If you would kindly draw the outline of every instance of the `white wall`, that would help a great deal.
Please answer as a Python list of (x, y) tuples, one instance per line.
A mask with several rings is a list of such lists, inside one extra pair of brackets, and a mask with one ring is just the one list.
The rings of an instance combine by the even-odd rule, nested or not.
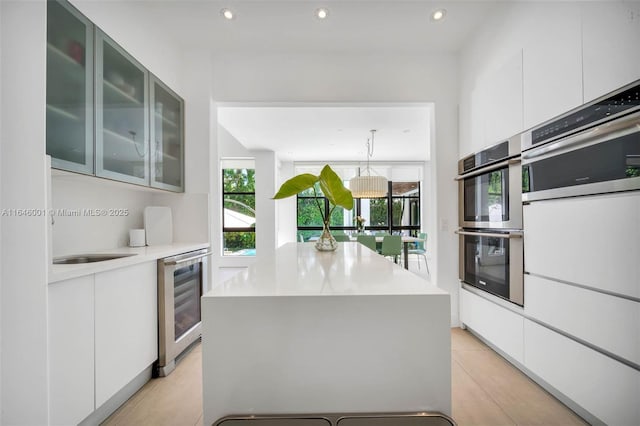
[[(1, 221), (1, 241), (2, 265), (13, 265), (2, 269), (2, 304), (1, 309), (2, 341), (1, 376), (2, 398), (2, 423), (13, 425), (46, 425), (48, 418), (47, 395), (48, 378), (47, 365), (47, 239), (46, 216), (2, 216)], [(46, 191), (45, 128), (46, 36), (46, 1), (41, 0), (25, 2), (0, 1), (1, 15), (2, 94), (1, 177), (2, 208), (45, 209)]]
[[(2, 320), (2, 264), (1, 247), (0, 249), (0, 377), (2, 377)], [(3, 59), (1, 54), (0, 56), (0, 100), (2, 99), (2, 82), (3, 80), (2, 65)], [(2, 140), (3, 135), (2, 130), (2, 121), (3, 117), (2, 110), (2, 102), (0, 101), (0, 140)], [(2, 382), (0, 379), (0, 413), (2, 412)], [(0, 53), (1, 51), (3, 33), (0, 29)], [(0, 211), (3, 207), (2, 196), (0, 192)], [(1, 192), (2, 184), (2, 174), (0, 171), (0, 190)], [(0, 7), (0, 23), (2, 23), (2, 7)], [(2, 149), (0, 149), (0, 164), (2, 164)], [(2, 241), (2, 226), (0, 226), (0, 241)], [(2, 415), (0, 414), (0, 425), (2, 424)]]
[(210, 199), (208, 193), (186, 193), (178, 194), (157, 192), (152, 194), (151, 201), (151, 205), (158, 206), (165, 206), (170, 207), (172, 211), (173, 229), (173, 242), (180, 243), (208, 243), (210, 234)]
[[(0, 247), (0, 377), (2, 377), (2, 304), (2, 252)], [(0, 99), (2, 99), (2, 64), (3, 60), (2, 55), (0, 55)], [(0, 142), (3, 138), (2, 127), (2, 102), (0, 102)], [(0, 171), (0, 211), (2, 208), (2, 172)], [(0, 413), (2, 413), (2, 380), (0, 380)], [(0, 29), (0, 52), (2, 52), (2, 37), (3, 33)], [(2, 163), (2, 149), (0, 149), (0, 169), (1, 171)], [(0, 5), (0, 24), (2, 21), (2, 8)], [(0, 241), (2, 241), (2, 226), (0, 226)], [(0, 415), (0, 424), (2, 424), (2, 415)]]
[[(130, 185), (105, 181), (91, 177), (71, 175), (72, 176), (53, 176), (52, 181), (52, 199), (53, 209), (58, 212), (54, 217), (55, 222), (52, 228), (52, 242), (53, 256), (59, 256), (90, 251), (107, 250), (128, 245), (128, 229), (143, 228), (143, 215), (144, 207), (152, 204), (152, 194), (141, 189), (136, 190)], [(122, 216), (93, 216), (82, 214), (81, 209), (127, 209), (129, 214)], [(73, 213), (79, 210), (79, 216), (69, 215), (65, 216), (60, 210)]]
[[(277, 245), (278, 247), (288, 242), (292, 242), (297, 241), (297, 226), (296, 197), (290, 197), (290, 198), (278, 200), (276, 204), (276, 218), (277, 216), (276, 233)], [(277, 189), (287, 180), (291, 178), (295, 175), (294, 163), (289, 161), (279, 161), (278, 166), (276, 182)]]
[(148, 6), (147, 2), (127, 1), (87, 0), (70, 0), (73, 5), (103, 31), (119, 44), (149, 70), (178, 94), (184, 96), (184, 86), (183, 73), (185, 69), (183, 62), (178, 60), (180, 51), (164, 29), (157, 27), (154, 20), (148, 18)]
[(435, 128), (432, 135), (433, 142), (431, 156), (434, 165), (427, 179), (435, 179), (434, 203), (432, 213), (439, 225), (437, 231), (430, 233), (436, 258), (432, 273), (438, 286), (452, 293), (452, 323), (457, 324), (457, 296), (458, 292), (457, 269), (457, 240), (453, 233), (457, 218), (457, 188), (454, 181), (458, 156), (457, 131), (458, 67), (456, 55), (435, 54), (427, 56), (404, 55), (315, 54), (309, 53), (289, 54), (269, 54), (257, 52), (239, 53), (217, 54), (213, 61), (213, 98), (219, 102), (351, 102), (375, 103), (396, 102), (433, 102), (435, 106)]
[(276, 193), (276, 183), (277, 163), (274, 151), (259, 150), (253, 151), (255, 155), (256, 167), (256, 229), (260, 230), (256, 234), (256, 253), (273, 253), (277, 246), (276, 238), (277, 234), (276, 209), (277, 202), (270, 198)]
[(219, 158), (253, 158), (252, 151), (247, 149), (230, 133), (229, 133), (225, 127), (218, 125), (218, 134), (217, 132), (219, 151)]
[[(208, 218), (206, 241), (213, 242), (218, 241), (213, 238), (216, 227), (216, 222), (220, 220), (220, 216), (215, 207), (218, 193), (213, 190), (219, 185), (218, 168), (216, 164), (218, 156), (217, 137), (217, 110), (211, 96), (211, 82), (212, 66), (208, 53), (196, 49), (182, 52), (180, 59), (183, 78), (185, 109), (185, 175), (186, 193), (206, 194), (208, 198), (207, 214)], [(217, 258), (221, 252), (219, 244), (211, 244), (212, 260), (209, 264), (209, 275), (212, 279), (212, 286), (216, 285), (216, 272), (218, 268)]]

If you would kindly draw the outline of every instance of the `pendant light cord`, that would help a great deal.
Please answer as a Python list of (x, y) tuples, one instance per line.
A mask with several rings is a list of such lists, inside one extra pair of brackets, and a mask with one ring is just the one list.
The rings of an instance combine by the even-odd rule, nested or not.
[(367, 173), (369, 176), (371, 175), (370, 170), (369, 161), (373, 154), (374, 144), (374, 135), (376, 131), (377, 130), (373, 129), (371, 131), (371, 139), (367, 139), (367, 162), (366, 169)]

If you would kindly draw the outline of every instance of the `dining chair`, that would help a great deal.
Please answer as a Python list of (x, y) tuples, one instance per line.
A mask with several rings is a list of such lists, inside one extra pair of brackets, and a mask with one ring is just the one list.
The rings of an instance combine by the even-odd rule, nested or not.
[(402, 253), (402, 240), (401, 236), (397, 235), (388, 235), (383, 237), (382, 245), (380, 254), (386, 257), (393, 257), (395, 263), (398, 263), (398, 258)]
[(334, 235), (334, 237), (337, 242), (347, 242), (351, 241), (349, 235), (343, 234), (338, 234)]
[(408, 255), (415, 254), (418, 258), (418, 267), (420, 270), (420, 262), (419, 258), (421, 255), (424, 259), (427, 271), (430, 276), (430, 273), (426, 256), (426, 251), (427, 233), (420, 233), (418, 237), (424, 241), (419, 241), (415, 242), (414, 248), (408, 250)]
[(376, 237), (373, 235), (358, 235), (357, 238), (357, 242), (364, 245), (370, 249), (374, 251), (377, 251), (376, 246)]

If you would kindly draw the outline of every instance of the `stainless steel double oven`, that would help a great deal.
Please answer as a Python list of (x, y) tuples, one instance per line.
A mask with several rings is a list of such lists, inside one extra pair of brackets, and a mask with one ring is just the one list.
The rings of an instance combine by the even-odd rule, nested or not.
[(523, 306), (523, 288), (522, 193), (522, 171), (520, 159), (521, 145), (521, 137), (518, 135), (481, 151), (462, 158), (458, 163), (459, 201), (459, 228), (456, 232), (460, 235), (460, 278), (463, 283), (470, 285), (519, 305)]

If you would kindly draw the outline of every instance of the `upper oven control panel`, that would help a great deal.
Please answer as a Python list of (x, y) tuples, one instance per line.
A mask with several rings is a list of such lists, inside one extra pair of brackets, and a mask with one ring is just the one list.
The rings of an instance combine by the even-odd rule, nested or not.
[(570, 134), (640, 109), (640, 79), (613, 92), (564, 114), (528, 132), (523, 139), (522, 151), (532, 148)]
[(521, 142), (520, 135), (518, 135), (476, 153), (471, 154), (458, 161), (458, 173), (461, 175), (480, 168), (486, 166), (520, 155)]

